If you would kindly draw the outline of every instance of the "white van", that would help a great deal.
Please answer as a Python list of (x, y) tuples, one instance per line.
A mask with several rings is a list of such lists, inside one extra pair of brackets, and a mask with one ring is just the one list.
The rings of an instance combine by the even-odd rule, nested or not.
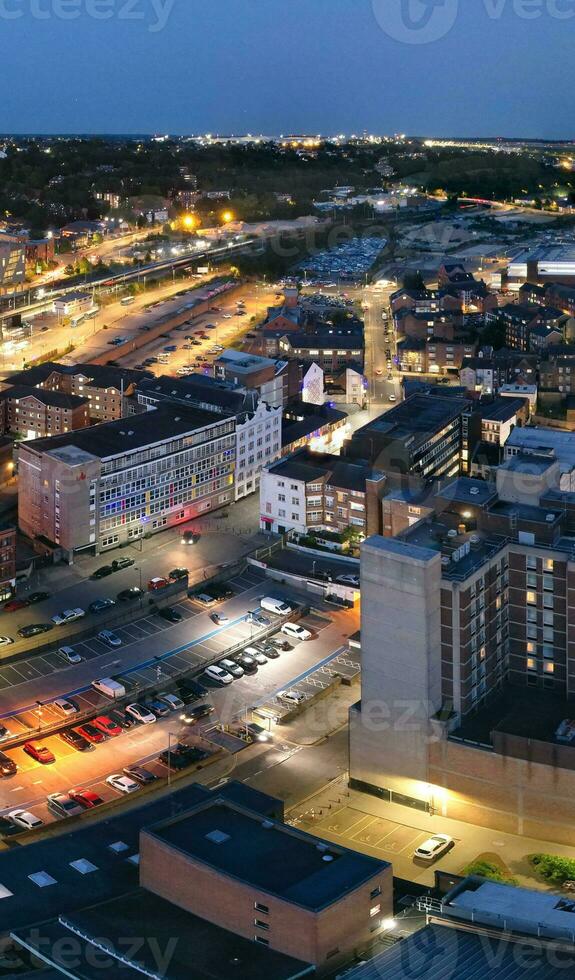
[(126, 696), (126, 690), (124, 686), (118, 682), (110, 678), (104, 678), (92, 681), (92, 686), (95, 690), (104, 695), (112, 700), (116, 700)]
[(263, 597), (260, 603), (262, 609), (273, 613), (277, 615), (286, 616), (292, 613), (292, 607), (284, 601), (285, 600), (269, 597)]

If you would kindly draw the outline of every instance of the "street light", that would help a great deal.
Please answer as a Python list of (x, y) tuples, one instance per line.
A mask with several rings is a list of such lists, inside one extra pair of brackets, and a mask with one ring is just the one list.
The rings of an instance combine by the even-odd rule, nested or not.
[(224, 224), (230, 224), (234, 219), (234, 214), (231, 210), (227, 210), (222, 213), (221, 217)]

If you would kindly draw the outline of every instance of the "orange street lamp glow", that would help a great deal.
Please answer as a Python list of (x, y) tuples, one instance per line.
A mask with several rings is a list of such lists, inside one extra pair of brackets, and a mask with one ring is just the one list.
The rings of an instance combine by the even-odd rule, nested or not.
[(197, 220), (195, 216), (187, 214), (183, 217), (182, 221), (185, 228), (189, 229), (193, 229), (197, 224)]
[(233, 221), (234, 219), (234, 213), (228, 210), (222, 213), (222, 221), (225, 223), (229, 223)]

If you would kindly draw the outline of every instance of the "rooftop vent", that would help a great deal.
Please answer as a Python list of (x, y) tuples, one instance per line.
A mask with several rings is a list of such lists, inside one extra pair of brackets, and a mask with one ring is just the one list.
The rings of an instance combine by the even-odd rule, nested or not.
[(470, 494), (476, 496), (474, 495), (479, 495), (480, 491), (481, 490), (477, 487), (472, 487), (470, 490)]
[(330, 854), (324, 854), (322, 858), (322, 861), (326, 863), (330, 863), (334, 861), (334, 856)]
[(214, 830), (205, 835), (207, 840), (211, 841), (212, 843), (219, 844), (226, 842), (230, 839), (230, 835), (218, 830)]
[(458, 535), (458, 531), (455, 529), (450, 529), (447, 536), (452, 539), (456, 538)]

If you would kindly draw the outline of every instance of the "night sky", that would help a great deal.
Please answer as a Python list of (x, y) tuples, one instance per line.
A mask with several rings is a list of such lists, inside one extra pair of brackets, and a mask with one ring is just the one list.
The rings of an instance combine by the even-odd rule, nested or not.
[(575, 91), (575, 0), (144, 0), (0, 0), (1, 80), (0, 132), (200, 133), (294, 133), (404, 132), (414, 135), (499, 135), (552, 138), (575, 137), (574, 95)]

